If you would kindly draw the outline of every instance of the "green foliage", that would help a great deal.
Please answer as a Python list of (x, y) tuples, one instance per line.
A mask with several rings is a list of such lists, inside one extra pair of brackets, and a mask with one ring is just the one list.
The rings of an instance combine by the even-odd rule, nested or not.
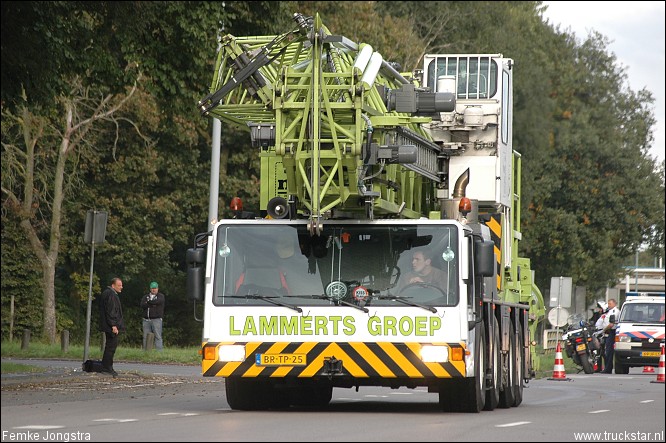
[(557, 105), (553, 112), (554, 127), (548, 162), (533, 166), (535, 193), (529, 211), (533, 217), (529, 222), (529, 242), (535, 268), (549, 270), (551, 274), (539, 276), (543, 288), (551, 275), (571, 275), (578, 286), (586, 286), (593, 296), (617, 281), (618, 273), (627, 256), (641, 244), (651, 242), (663, 235), (663, 197), (664, 181), (656, 172), (656, 165), (646, 155), (646, 147), (651, 139), (649, 129), (655, 122), (648, 108), (653, 99), (645, 90), (637, 94), (625, 89), (626, 75), (616, 64), (614, 56), (607, 52), (605, 39), (598, 35), (592, 35), (580, 46), (576, 47), (572, 41), (563, 41), (564, 46), (574, 48), (570, 54), (571, 64), (563, 64), (554, 93)]
[[(141, 74), (138, 90), (120, 121), (98, 125), (85, 135), (86, 147), (66, 165), (71, 178), (66, 187), (55, 287), (58, 332), (67, 328), (75, 341), (84, 337), (90, 266), (90, 247), (82, 239), (88, 209), (108, 210), (106, 242), (95, 247), (93, 296), (119, 275), (126, 285), (121, 297), (128, 329), (120, 345), (139, 347), (142, 339), (139, 301), (151, 280), (158, 280), (167, 297), (165, 316), (166, 346), (197, 346), (202, 337), (185, 290), (185, 253), (196, 233), (207, 230), (211, 138), (209, 120), (200, 116), (195, 103), (209, 92), (219, 32), (228, 32), (238, 36), (278, 34), (293, 28), (292, 13), (320, 14), (331, 33), (373, 45), (387, 60), (400, 62), (406, 70), (420, 67), (422, 54), (438, 52), (502, 53), (514, 60), (514, 148), (523, 155), (522, 255), (531, 258), (540, 288), (547, 288), (551, 275), (569, 275), (592, 294), (614, 281), (622, 265), (633, 263), (633, 254), (642, 243), (664, 257), (664, 164), (657, 165), (647, 157), (655, 123), (650, 92), (628, 90), (625, 76), (603, 37), (595, 34), (581, 42), (543, 22), (541, 2), (128, 2), (9, 2), (2, 2), (2, 189), (2, 334), (7, 338), (10, 295), (16, 297), (14, 332), (27, 327), (39, 335), (43, 318), (41, 268), (11, 212), (5, 189), (16, 190), (21, 184), (19, 155), (9, 147), (24, 140), (19, 124), (23, 104), (33, 122), (61, 122), (60, 98), (73, 98), (72, 90), (87, 91), (90, 98), (124, 91)], [(260, 171), (257, 151), (251, 147), (247, 128), (222, 127), (219, 217), (229, 216), (228, 205), (232, 197), (241, 196), (246, 210), (258, 211)], [(54, 168), (59, 131), (49, 131), (39, 153), (39, 166)], [(91, 331), (97, 335), (97, 307), (93, 302)], [(46, 238), (48, 223), (35, 223), (41, 238)], [(48, 221), (49, 205), (39, 204), (37, 212)], [(45, 188), (37, 196), (49, 198)]]
[(2, 215), (2, 246), (1, 250), (2, 260), (1, 274), (2, 330), (2, 338), (9, 338), (12, 312), (13, 309), (13, 337), (20, 337), (24, 329), (30, 329), (32, 334), (41, 335), (42, 316), (41, 303), (42, 296), (41, 275), (39, 264), (26, 241), (23, 233), (19, 228), (15, 219), (3, 210)]
[(426, 43), (412, 30), (416, 22), (409, 16), (381, 14), (380, 2), (323, 2), (297, 1), (298, 12), (313, 16), (318, 13), (331, 33), (335, 35), (342, 35), (355, 42), (370, 44), (374, 50), (382, 54), (384, 60), (399, 63), (405, 71), (410, 72), (416, 68)]

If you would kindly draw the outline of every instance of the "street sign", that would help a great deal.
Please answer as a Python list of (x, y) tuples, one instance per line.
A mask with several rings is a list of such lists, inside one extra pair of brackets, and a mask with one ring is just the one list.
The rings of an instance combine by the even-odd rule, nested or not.
[(107, 212), (92, 210), (88, 210), (87, 214), (84, 235), (84, 242), (89, 244), (93, 243), (98, 244), (104, 243), (107, 220)]
[(572, 295), (572, 277), (560, 277), (552, 277), (551, 279), (549, 307), (564, 307), (568, 308), (571, 307)]

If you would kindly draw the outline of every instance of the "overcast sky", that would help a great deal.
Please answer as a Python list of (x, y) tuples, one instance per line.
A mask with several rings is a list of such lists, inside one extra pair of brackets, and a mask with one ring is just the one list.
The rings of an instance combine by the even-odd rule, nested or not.
[(666, 142), (665, 134), (666, 108), (665, 89), (665, 39), (665, 1), (634, 1), (630, 2), (620, 1), (544, 1), (547, 8), (543, 16), (554, 26), (560, 25), (560, 31), (568, 30), (573, 31), (579, 40), (584, 39), (592, 29), (604, 35), (610, 40), (608, 51), (614, 53), (618, 61), (625, 69), (631, 90), (636, 91), (645, 88), (650, 91), (655, 99), (654, 112), (657, 122), (654, 129), (655, 141), (651, 151), (652, 155), (663, 161)]

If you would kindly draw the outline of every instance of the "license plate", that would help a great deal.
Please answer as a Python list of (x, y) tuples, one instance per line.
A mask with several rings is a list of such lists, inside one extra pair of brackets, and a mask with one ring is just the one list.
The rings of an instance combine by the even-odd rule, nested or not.
[(306, 366), (306, 354), (256, 354), (255, 364), (259, 366)]
[(584, 351), (586, 348), (586, 344), (582, 343), (584, 344), (580, 344), (576, 346), (576, 351)]
[(641, 354), (642, 357), (660, 357), (661, 353), (662, 352), (656, 351), (642, 351)]

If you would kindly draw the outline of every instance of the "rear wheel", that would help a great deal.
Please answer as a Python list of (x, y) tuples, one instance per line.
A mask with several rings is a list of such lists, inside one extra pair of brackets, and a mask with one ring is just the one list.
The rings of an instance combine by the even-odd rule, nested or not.
[(515, 336), (512, 324), (509, 329), (509, 346), (508, 353), (502, 356), (503, 365), (501, 370), (506, 372), (502, 376), (502, 380), (506, 382), (500, 394), (499, 406), (502, 408), (509, 408), (513, 406), (515, 400), (514, 395), (514, 388), (516, 376), (516, 363), (515, 356), (516, 352), (515, 345)]
[(322, 407), (328, 405), (332, 397), (332, 386), (303, 386), (289, 389), (289, 394), (290, 402), (293, 406), (302, 407)]
[(628, 374), (629, 372), (629, 366), (620, 362), (616, 357), (614, 360), (614, 370), (615, 374)]
[[(486, 391), (485, 410), (493, 411), (499, 403), (500, 388), (499, 383), (501, 359), (500, 358), (500, 346), (499, 329), (497, 320), (494, 316), (491, 321), (492, 329), (488, 334), (489, 340), (489, 360), (491, 379), (487, 381), (488, 385)], [(486, 367), (482, 368), (485, 376)]]
[(581, 364), (585, 374), (590, 374), (594, 373), (594, 369), (590, 354), (581, 354), (580, 356)]
[(522, 403), (523, 397), (523, 389), (524, 367), (523, 368), (524, 360), (524, 348), (522, 326), (518, 324), (518, 333), (517, 331), (515, 346), (516, 350), (515, 354), (516, 360), (516, 375), (514, 387), (514, 402), (513, 406), (518, 406)]

